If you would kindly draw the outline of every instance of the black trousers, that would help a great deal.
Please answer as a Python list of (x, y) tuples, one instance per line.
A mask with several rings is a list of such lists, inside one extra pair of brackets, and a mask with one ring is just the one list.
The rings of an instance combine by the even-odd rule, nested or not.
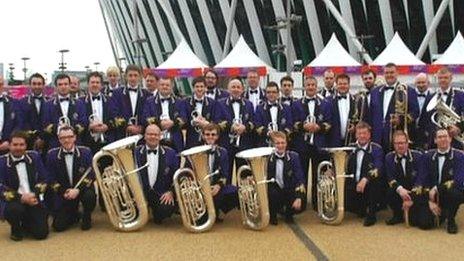
[(363, 193), (357, 193), (356, 188), (357, 182), (353, 179), (346, 179), (345, 186), (345, 202), (346, 210), (357, 214), (363, 216), (366, 214), (372, 216), (376, 214), (377, 208), (377, 203), (380, 195), (379, 190), (379, 184), (378, 180), (372, 180), (367, 183)]
[(53, 222), (53, 227), (55, 231), (59, 232), (67, 230), (69, 227), (78, 222), (80, 216), (78, 210), (80, 202), (83, 207), (83, 218), (90, 218), (91, 214), (94, 209), (96, 205), (96, 195), (93, 189), (86, 189), (82, 190), (77, 198), (73, 200), (62, 200), (64, 201), (59, 209), (57, 209)]
[(166, 204), (162, 204), (160, 201), (160, 196), (158, 196), (153, 190), (149, 190), (147, 194), (147, 202), (152, 211), (153, 218), (155, 222), (160, 222), (164, 219), (168, 218), (173, 214), (176, 209), (175, 203), (174, 205)]
[(227, 184), (231, 184), (232, 180), (232, 176), (234, 172), (233, 165), (235, 159), (236, 166), (235, 166), (237, 171), (239, 167), (240, 167), (247, 164), (246, 160), (241, 158), (236, 158), (235, 155), (239, 152), (243, 150), (238, 150), (240, 149), (233, 146), (232, 145), (228, 151), (229, 159), (230, 172), (229, 175), (227, 182)]
[(220, 190), (213, 198), (214, 203), (216, 211), (216, 214), (218, 214), (220, 209), (223, 213), (227, 213), (238, 206), (238, 194), (236, 193), (224, 193)]
[(320, 163), (325, 160), (329, 160), (330, 156), (325, 152), (320, 150), (316, 146), (312, 145), (307, 145), (305, 151), (299, 152), (301, 165), (303, 169), (304, 178), (305, 184), (305, 189), (309, 182), (308, 171), (309, 173), (309, 162), (311, 159), (311, 183), (312, 181), (311, 191), (312, 205), (315, 210), (317, 210), (317, 170)]
[(460, 205), (464, 202), (464, 192), (455, 188), (450, 188), (452, 189), (439, 189), (438, 194), (439, 192), (439, 205), (442, 210), (442, 216), (449, 220), (450, 219), (454, 219), (458, 210)]
[[(387, 201), (389, 206), (392, 210), (395, 217), (402, 217), (403, 215), (402, 204), (403, 206), (403, 201), (399, 194), (394, 189), (390, 188), (387, 191)], [(411, 208), (410, 210), (410, 216), (411, 214)]]
[(30, 233), (35, 239), (44, 239), (48, 236), (49, 230), (47, 219), (48, 219), (48, 214), (47, 210), (42, 207), (38, 205), (34, 206), (23, 204), (18, 201), (14, 201), (12, 202), (7, 202), (5, 207), (4, 214), (5, 218), (11, 226), (12, 232), (19, 232), (26, 231)]
[(287, 189), (282, 189), (275, 183), (268, 183), (268, 193), (269, 209), (271, 218), (275, 218), (277, 215), (277, 213), (283, 214), (285, 216), (293, 216), (294, 214), (298, 214), (304, 211), (306, 204), (306, 200), (302, 198), (302, 205), (300, 210), (296, 210), (291, 207), (296, 198), (295, 195), (295, 191)]

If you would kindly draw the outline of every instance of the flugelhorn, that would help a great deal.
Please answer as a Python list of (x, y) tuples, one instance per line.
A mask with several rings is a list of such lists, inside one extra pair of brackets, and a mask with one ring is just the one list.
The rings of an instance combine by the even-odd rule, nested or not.
[(237, 181), (239, 188), (238, 192), (243, 224), (247, 227), (256, 230), (264, 229), (269, 223), (270, 216), (268, 198), (267, 183), (271, 182), (275, 182), (275, 179), (267, 180), (267, 168), (269, 156), (274, 152), (274, 148), (270, 147), (249, 149), (238, 153), (236, 157), (246, 159), (249, 164), (240, 167), (237, 172)]
[[(431, 121), (437, 126), (441, 128), (448, 128), (454, 125), (457, 125), (461, 123), (462, 119), (457, 113), (453, 111), (453, 109), (449, 106), (439, 97), (436, 94), (430, 101), (426, 109), (428, 112), (435, 109), (435, 112), (431, 116)], [(461, 143), (464, 144), (464, 133), (460, 133), (460, 134), (454, 137), (452, 137)]]
[[(105, 203), (107, 213), (112, 224), (117, 230), (124, 231), (131, 231), (139, 229), (147, 223), (148, 219), (148, 211), (147, 204), (141, 184), (139, 180), (138, 172), (149, 165), (147, 164), (139, 168), (136, 168), (133, 151), (137, 143), (142, 136), (140, 135), (134, 135), (114, 142), (102, 148), (93, 158), (93, 167), (96, 175), (96, 179), (100, 188), (103, 199)], [(113, 165), (106, 167), (102, 174), (99, 167), (99, 159), (106, 156), (113, 158)]]
[(208, 152), (212, 149), (212, 145), (204, 145), (185, 150), (181, 153), (189, 162), (192, 168), (183, 168), (176, 171), (173, 178), (173, 184), (175, 188), (176, 196), (184, 227), (191, 232), (201, 232), (209, 230), (215, 222), (216, 216), (213, 198), (211, 192), (210, 177), (218, 173), (208, 173)]
[(318, 165), (317, 174), (317, 193), (318, 215), (322, 222), (331, 225), (337, 225), (341, 223), (344, 217), (344, 200), (345, 178), (354, 178), (354, 175), (345, 175), (347, 155), (348, 152), (355, 149), (352, 147), (341, 147), (337, 148), (324, 148), (322, 149), (331, 153), (332, 161), (323, 161)]

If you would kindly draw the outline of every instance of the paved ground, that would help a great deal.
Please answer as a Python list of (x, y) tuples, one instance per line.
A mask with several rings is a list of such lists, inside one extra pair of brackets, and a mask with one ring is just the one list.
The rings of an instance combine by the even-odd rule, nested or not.
[(389, 214), (382, 212), (379, 216), (379, 223), (373, 227), (363, 228), (360, 220), (348, 214), (341, 226), (328, 226), (320, 223), (313, 211), (307, 211), (296, 218), (296, 224), (290, 226), (281, 221), (278, 226), (269, 226), (266, 230), (258, 232), (245, 229), (241, 225), (239, 212), (235, 211), (229, 214), (223, 223), (216, 224), (211, 231), (201, 234), (192, 234), (184, 231), (179, 216), (167, 221), (161, 226), (150, 223), (140, 231), (129, 233), (115, 232), (110, 225), (105, 214), (96, 211), (93, 230), (82, 232), (77, 226), (69, 231), (62, 233), (51, 233), (46, 241), (35, 241), (27, 238), (21, 242), (13, 242), (8, 239), (9, 229), (7, 223), (0, 223), (0, 249), (2, 260), (72, 260), (81, 259), (100, 260), (116, 260), (142, 258), (153, 260), (244, 260), (250, 258), (254, 260), (312, 260), (316, 259), (345, 260), (368, 260), (417, 259), (428, 260), (432, 259), (461, 260), (464, 247), (464, 211), (459, 212), (458, 225), (461, 230), (457, 235), (448, 235), (442, 228), (431, 231), (423, 231), (413, 228), (406, 229), (402, 224), (389, 228), (383, 223)]

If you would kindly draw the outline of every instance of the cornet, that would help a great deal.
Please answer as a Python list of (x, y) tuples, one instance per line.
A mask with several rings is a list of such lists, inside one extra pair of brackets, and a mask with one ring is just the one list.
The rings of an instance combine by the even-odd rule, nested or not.
[(59, 134), (59, 133), (61, 129), (61, 128), (66, 127), (67, 127), (71, 126), (71, 122), (69, 118), (70, 117), (65, 116), (61, 116), (58, 120), (57, 134)]
[[(138, 125), (138, 121), (137, 116), (133, 116), (129, 118), (127, 124), (127, 126), (136, 126)], [(126, 132), (126, 137), (131, 135), (130, 133)]]
[[(304, 136), (304, 140), (305, 142), (309, 142), (310, 145), (313, 145), (314, 143), (314, 133), (312, 132), (305, 132)], [(309, 114), (308, 114), (304, 122), (304, 124), (311, 123), (316, 123), (316, 117)]]
[(271, 136), (272, 132), (274, 132), (278, 131), (278, 124), (274, 122), (269, 122), (267, 128), (268, 132), (267, 134), (266, 143), (270, 146), (274, 145), (273, 144)]
[[(102, 143), (106, 142), (105, 141), (104, 137), (104, 133), (97, 133), (91, 130), (90, 129), (90, 134), (91, 136), (94, 140), (96, 142), (100, 141)], [(90, 124), (97, 123), (102, 123), (102, 122), (99, 118), (97, 114), (93, 113), (95, 114), (91, 114), (88, 119), (89, 119)]]
[(191, 117), (192, 119), (190, 123), (192, 127), (193, 126), (195, 130), (198, 134), (198, 141), (200, 141), (201, 143), (202, 137), (202, 130), (198, 123), (198, 121), (201, 116), (201, 115), (195, 108), (191, 113)]
[[(171, 134), (169, 130), (162, 130), (162, 140), (166, 140), (167, 141), (171, 139)], [(167, 120), (171, 119), (170, 118), (169, 115), (165, 114), (161, 114), (163, 115), (160, 115), (160, 121)]]
[(239, 147), (240, 143), (240, 135), (234, 132), (232, 129), (235, 125), (238, 125), (243, 124), (243, 123), (242, 119), (241, 114), (239, 118), (234, 118), (232, 121), (231, 130), (229, 134), (230, 144), (232, 144), (237, 147)]

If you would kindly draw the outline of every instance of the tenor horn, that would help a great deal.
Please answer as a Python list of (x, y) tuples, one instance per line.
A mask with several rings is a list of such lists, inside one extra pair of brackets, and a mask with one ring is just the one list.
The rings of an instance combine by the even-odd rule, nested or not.
[[(115, 228), (120, 231), (133, 231), (139, 229), (147, 223), (148, 219), (148, 210), (142, 187), (139, 180), (138, 171), (148, 166), (147, 164), (137, 169), (133, 155), (133, 151), (137, 143), (142, 136), (140, 135), (134, 135), (114, 142), (102, 148), (93, 158), (93, 166), (96, 176), (110, 221)], [(102, 174), (100, 170), (98, 162), (104, 156), (113, 158), (113, 165), (105, 168)]]
[[(462, 120), (460, 116), (438, 96), (434, 96), (430, 101), (426, 109), (427, 111), (431, 111), (435, 109), (435, 112), (431, 115), (431, 120), (434, 124), (440, 128), (448, 128), (454, 125), (458, 125)], [(464, 145), (464, 133), (460, 133), (454, 137), (452, 137)]]
[(178, 204), (184, 227), (191, 232), (203, 232), (209, 230), (215, 222), (216, 216), (213, 198), (211, 192), (210, 177), (218, 173), (208, 173), (209, 166), (208, 163), (208, 152), (212, 149), (212, 145), (204, 145), (191, 148), (180, 153), (190, 162), (192, 168), (186, 168), (178, 169), (175, 173), (173, 179)]
[(268, 157), (274, 152), (274, 148), (270, 147), (249, 149), (238, 153), (236, 157), (247, 160), (248, 164), (240, 167), (237, 172), (239, 190), (238, 192), (242, 217), (242, 221), (245, 226), (254, 230), (263, 230), (269, 223), (270, 216), (269, 209), (267, 183), (276, 181), (275, 179), (267, 180), (267, 171)]
[(331, 154), (332, 161), (323, 161), (318, 165), (317, 174), (317, 192), (318, 214), (319, 217), (323, 223), (331, 225), (337, 225), (341, 223), (344, 217), (344, 200), (345, 178), (354, 178), (354, 175), (346, 175), (345, 173), (347, 157), (348, 152), (355, 149), (351, 147), (341, 147), (337, 148), (322, 148)]

